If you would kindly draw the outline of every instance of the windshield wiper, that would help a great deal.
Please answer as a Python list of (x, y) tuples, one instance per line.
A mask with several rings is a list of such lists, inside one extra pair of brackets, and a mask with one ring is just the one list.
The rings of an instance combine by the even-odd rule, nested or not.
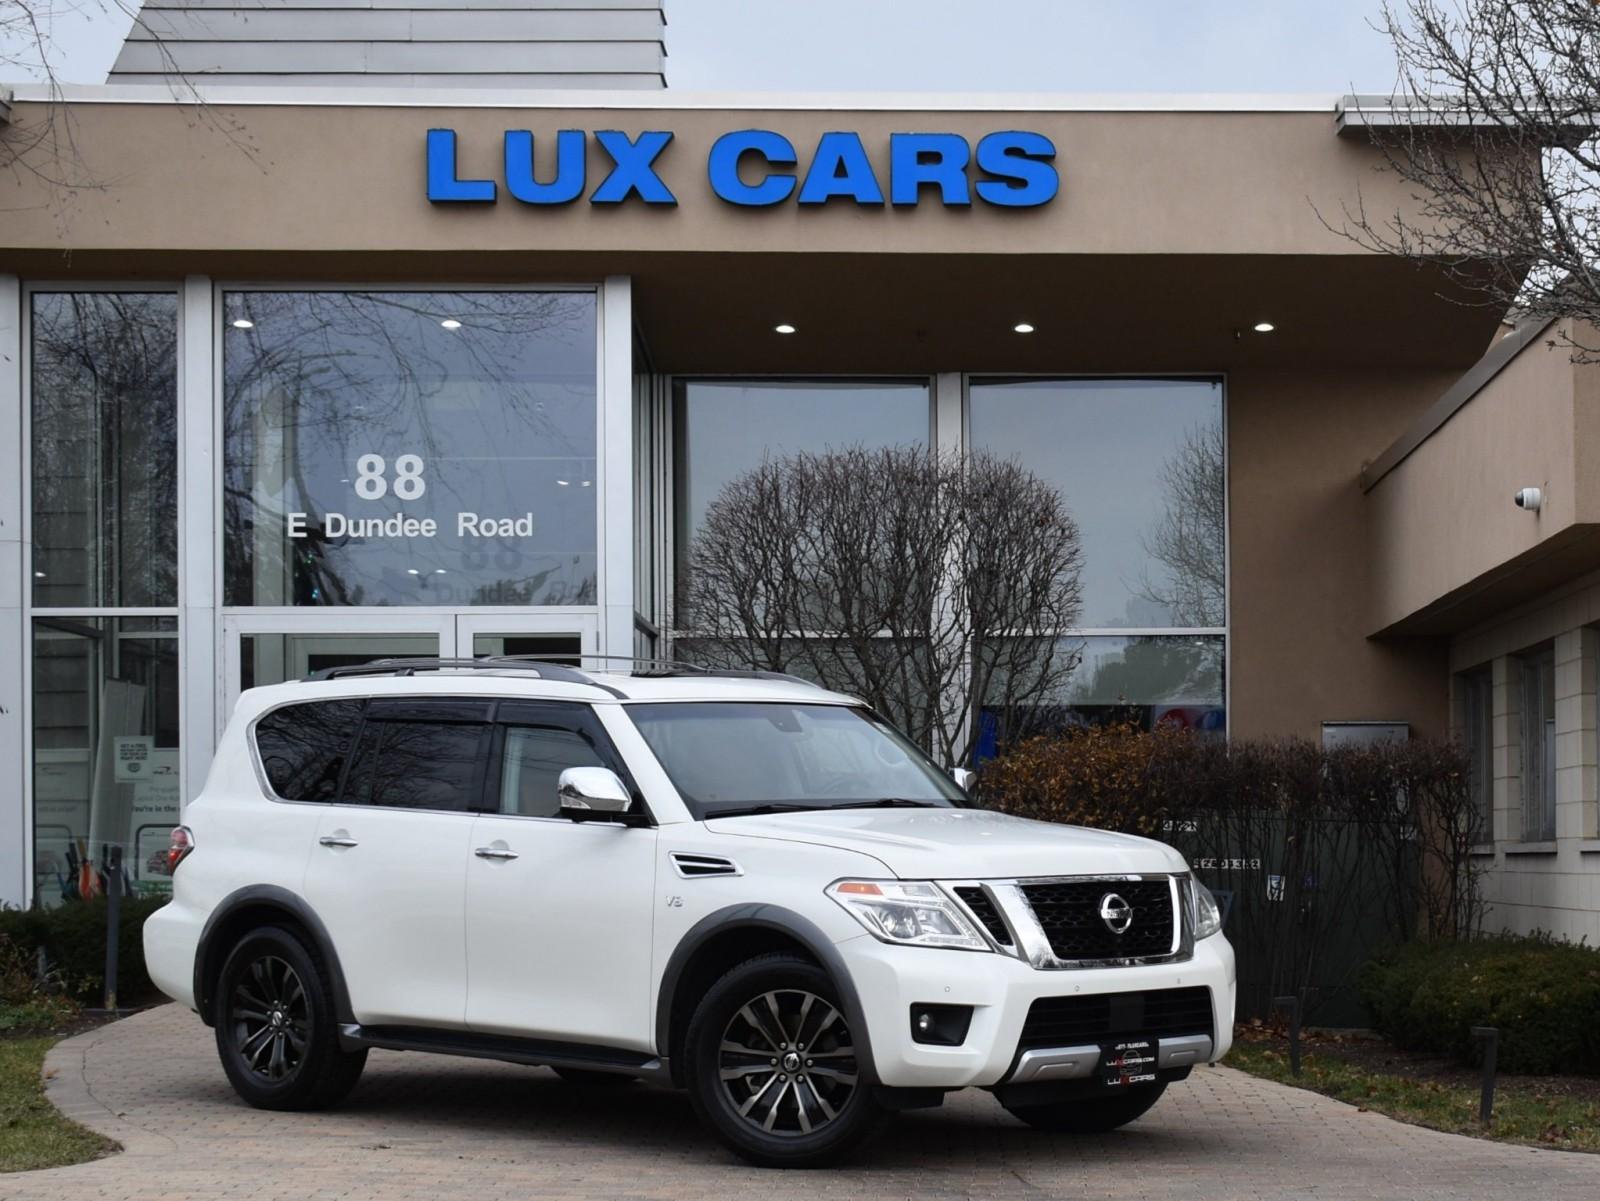
[(749, 806), (733, 806), (706, 814), (705, 821), (723, 817), (759, 815), (792, 812), (811, 811), (826, 807), (808, 803), (763, 803)]

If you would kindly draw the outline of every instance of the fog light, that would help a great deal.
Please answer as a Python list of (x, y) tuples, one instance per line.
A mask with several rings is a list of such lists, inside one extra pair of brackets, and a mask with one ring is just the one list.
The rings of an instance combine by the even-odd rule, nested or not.
[(910, 1020), (913, 1041), (920, 1044), (950, 1046), (960, 1046), (965, 1042), (969, 1029), (973, 1010), (973, 1006), (937, 1004), (916, 1004), (910, 1008)]

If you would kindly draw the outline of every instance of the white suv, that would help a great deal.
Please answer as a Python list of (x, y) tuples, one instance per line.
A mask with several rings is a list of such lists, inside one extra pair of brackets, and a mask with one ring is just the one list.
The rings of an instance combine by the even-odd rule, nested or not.
[(731, 1149), (757, 1164), (814, 1165), (856, 1146), (901, 1109), (938, 1105), (949, 1090), (981, 1086), (1024, 1123), (1052, 1131), (1106, 1131), (1136, 1119), (1194, 1065), (1220, 1059), (1231, 1043), (1236, 967), (1213, 900), (1173, 848), (1138, 837), (1029, 821), (973, 807), (961, 786), (861, 702), (783, 676), (664, 669), (625, 676), (505, 660), (392, 660), (243, 694), (202, 791), (173, 837), (174, 898), (145, 924), (146, 961), (157, 986), (212, 1024), (225, 1073), (250, 1104), (286, 1110), (331, 1105), (353, 1089), (370, 1047), (449, 1053), (548, 1066), (584, 1087), (643, 1078), (686, 1088), (698, 1114)]

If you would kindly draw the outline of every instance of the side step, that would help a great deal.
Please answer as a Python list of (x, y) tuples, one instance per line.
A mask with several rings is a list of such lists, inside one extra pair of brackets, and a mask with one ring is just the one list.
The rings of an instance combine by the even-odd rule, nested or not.
[(670, 1077), (665, 1060), (636, 1051), (586, 1044), (421, 1027), (397, 1026), (367, 1026), (350, 1023), (339, 1026), (339, 1038), (342, 1049), (376, 1048), (403, 1051), (415, 1051), (494, 1060), (532, 1066), (563, 1067), (622, 1074), (670, 1084)]

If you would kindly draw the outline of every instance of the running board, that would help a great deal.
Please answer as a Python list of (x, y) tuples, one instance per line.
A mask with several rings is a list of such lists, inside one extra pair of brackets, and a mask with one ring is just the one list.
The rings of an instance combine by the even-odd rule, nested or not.
[(571, 1068), (627, 1075), (670, 1084), (670, 1077), (665, 1060), (639, 1052), (603, 1046), (422, 1027), (396, 1026), (367, 1026), (349, 1023), (339, 1026), (339, 1040), (343, 1050), (368, 1048), (424, 1052), (494, 1060), (531, 1066)]

